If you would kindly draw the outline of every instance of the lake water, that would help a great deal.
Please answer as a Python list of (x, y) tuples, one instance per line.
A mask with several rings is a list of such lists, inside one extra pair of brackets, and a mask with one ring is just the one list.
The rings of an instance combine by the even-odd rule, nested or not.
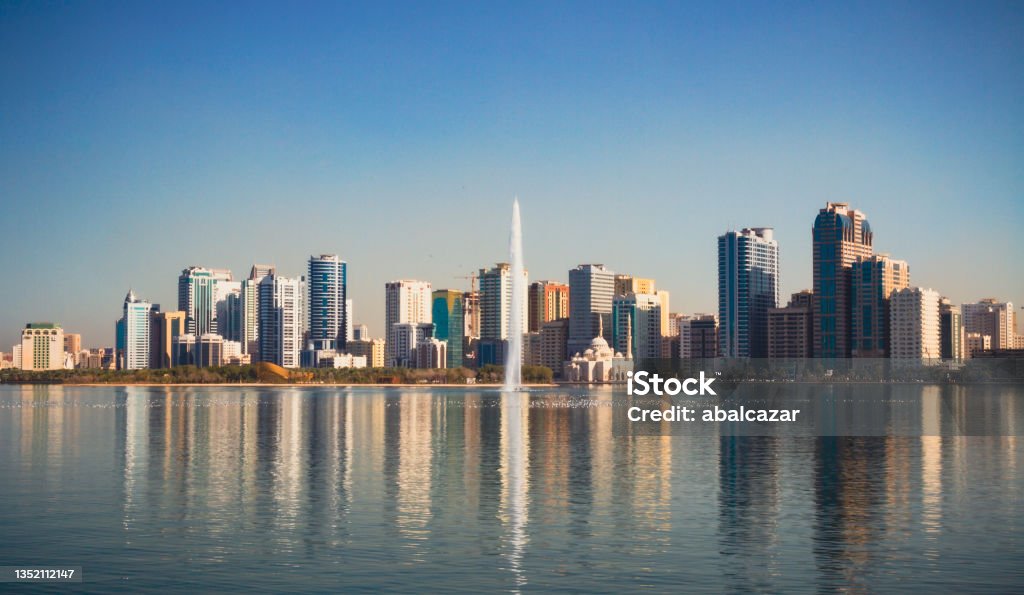
[[(496, 392), (455, 389), (15, 387), (0, 386), (0, 565), (81, 565), (85, 582), (77, 585), (17, 585), (23, 590), (207, 592), (214, 591), (546, 591), (555, 589), (617, 593), (644, 587), (667, 592), (695, 591), (1014, 592), (1024, 591), (1024, 443), (1013, 431), (993, 436), (852, 437), (727, 437), (716, 435), (628, 436), (613, 431), (619, 411), (604, 405), (623, 397), (609, 389), (553, 389), (504, 398)], [(985, 401), (995, 419), (1019, 420), (1024, 410), (1024, 394), (1018, 386)]]

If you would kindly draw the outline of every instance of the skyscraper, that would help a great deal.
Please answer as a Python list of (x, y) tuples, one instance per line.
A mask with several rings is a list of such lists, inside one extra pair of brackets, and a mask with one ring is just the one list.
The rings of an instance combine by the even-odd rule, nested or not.
[(118, 369), (134, 370), (139, 369), (146, 369), (150, 367), (150, 318), (153, 305), (149, 302), (138, 298), (131, 289), (124, 299), (121, 319), (117, 322), (117, 354), (116, 359)]
[(274, 274), (263, 277), (259, 284), (259, 347), (260, 361), (270, 362), (286, 368), (294, 368), (299, 366), (303, 335), (303, 319), (302, 304), (303, 282), (299, 279), (283, 277)]
[(226, 340), (240, 342), (242, 335), (242, 302), (241, 298), (242, 282), (218, 279), (214, 286), (216, 321), (217, 334), (221, 335)]
[(873, 234), (864, 213), (850, 208), (848, 203), (828, 203), (817, 215), (812, 231), (813, 245), (813, 295), (814, 357), (835, 358), (848, 358), (851, 353), (850, 269), (858, 257), (870, 257), (872, 253)]
[(614, 331), (613, 347), (615, 351), (633, 359), (655, 359), (661, 357), (661, 340), (662, 336), (661, 321), (661, 299), (655, 294), (640, 294), (630, 293), (623, 296), (616, 296), (613, 300), (612, 322)]
[(909, 287), (894, 292), (890, 299), (890, 329), (891, 357), (894, 363), (917, 365), (935, 363), (941, 357), (940, 338), (939, 294), (933, 290), (916, 287)]
[(218, 281), (231, 281), (231, 271), (224, 269), (208, 269), (197, 266), (192, 266), (183, 270), (178, 281), (178, 310), (186, 312), (186, 327), (187, 333), (199, 336), (203, 334), (218, 333), (216, 301), (218, 294), (215, 288)]
[(249, 277), (241, 282), (241, 305), (240, 309), (241, 329), (240, 341), (243, 353), (251, 355), (253, 361), (259, 361), (259, 285), (264, 277), (276, 275), (276, 267), (269, 265), (257, 265), (252, 266)]
[(884, 358), (889, 356), (889, 298), (894, 291), (909, 287), (910, 278), (908, 264), (904, 261), (890, 259), (886, 254), (878, 254), (866, 257), (858, 257), (851, 267), (850, 296), (851, 324), (851, 353), (852, 357), (873, 358)]
[[(397, 342), (396, 325), (406, 323), (432, 323), (431, 286), (429, 282), (413, 280), (397, 280), (386, 283), (385, 292), (385, 298), (386, 366), (391, 367), (397, 366)], [(413, 341), (412, 348), (416, 347)]]
[[(512, 279), (511, 266), (507, 263), (497, 263), (495, 267), (488, 269), (479, 269), (480, 295), (481, 327), (480, 333), (481, 339), (492, 339), (507, 340), (511, 334), (518, 331), (510, 328), (512, 296)], [(521, 302), (522, 310), (520, 319), (522, 323), (519, 334), (527, 333), (527, 296), (523, 294)], [(526, 291), (528, 273), (524, 269), (523, 274), (523, 290)]]
[(528, 332), (538, 332), (545, 322), (569, 317), (569, 285), (550, 281), (538, 281), (529, 285), (528, 294)]
[(718, 238), (718, 261), (719, 329), (720, 355), (730, 358), (768, 358), (768, 310), (778, 306), (779, 284), (778, 243), (774, 240), (772, 228), (746, 228), (740, 231), (730, 231)]
[(570, 292), (568, 353), (570, 357), (586, 350), (602, 328), (606, 342), (612, 342), (613, 327), (611, 317), (615, 285), (615, 273), (601, 264), (581, 264), (568, 272)]
[(309, 337), (315, 350), (332, 349), (343, 350), (348, 339), (349, 330), (348, 326), (350, 322), (347, 315), (347, 264), (336, 255), (322, 255), (309, 257), (307, 282), (308, 296)]
[(462, 351), (464, 338), (463, 292), (456, 290), (443, 289), (434, 291), (432, 295), (433, 304), (432, 311), (432, 317), (435, 327), (434, 338), (447, 342), (446, 353), (446, 368), (457, 368), (463, 365)]

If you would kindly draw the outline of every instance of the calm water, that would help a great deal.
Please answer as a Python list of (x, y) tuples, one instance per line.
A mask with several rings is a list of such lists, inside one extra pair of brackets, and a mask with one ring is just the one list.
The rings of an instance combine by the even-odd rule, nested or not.
[[(0, 565), (82, 565), (86, 582), (76, 589), (107, 592), (264, 590), (529, 591), (558, 589), (616, 593), (645, 586), (660, 591), (805, 591), (904, 592), (911, 590), (1008, 593), (1024, 591), (1024, 448), (1019, 437), (802, 438), (614, 435), (612, 407), (570, 407), (564, 390), (503, 399), (499, 393), (420, 389), (89, 388), (0, 386)], [(1024, 395), (1017, 387), (998, 402), (1010, 419), (1020, 419)], [(611, 390), (575, 391), (600, 403), (613, 399)]]

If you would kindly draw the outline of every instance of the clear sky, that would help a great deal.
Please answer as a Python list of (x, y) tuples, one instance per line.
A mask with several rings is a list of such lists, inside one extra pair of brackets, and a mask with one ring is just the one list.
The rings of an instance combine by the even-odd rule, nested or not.
[(302, 275), (309, 254), (338, 253), (348, 261), (356, 318), (382, 337), (384, 282), (398, 277), (430, 280), (436, 288), (469, 286), (460, 276), (505, 258), (511, 201), (518, 194), (522, 205), (525, 256), (531, 279), (567, 279), (567, 270), (580, 262), (603, 262), (616, 271), (651, 277), (671, 293), (674, 312), (715, 311), (716, 236), (733, 227), (773, 226), (780, 244), (783, 296), (811, 284), (810, 228), (817, 211), (828, 200), (849, 202), (869, 214), (877, 250), (910, 261), (912, 284), (936, 288), (959, 302), (992, 296), (1024, 303), (1021, 238), (1024, 227), (1024, 2), (735, 3), (474, 2), (470, 3), (0, 2), (0, 288), (0, 350), (9, 351), (26, 321), (58, 321), (90, 346), (110, 346), (128, 287), (173, 310), (178, 273), (190, 264), (230, 268), (241, 278), (254, 262), (276, 264), (283, 274)]

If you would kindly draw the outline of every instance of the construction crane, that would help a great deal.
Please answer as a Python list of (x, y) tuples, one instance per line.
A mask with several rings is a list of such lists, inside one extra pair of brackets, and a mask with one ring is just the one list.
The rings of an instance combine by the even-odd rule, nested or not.
[(471, 286), (471, 292), (475, 293), (476, 291), (478, 275), (476, 272), (474, 272), (468, 275), (456, 276), (453, 278), (462, 279), (469, 279)]

